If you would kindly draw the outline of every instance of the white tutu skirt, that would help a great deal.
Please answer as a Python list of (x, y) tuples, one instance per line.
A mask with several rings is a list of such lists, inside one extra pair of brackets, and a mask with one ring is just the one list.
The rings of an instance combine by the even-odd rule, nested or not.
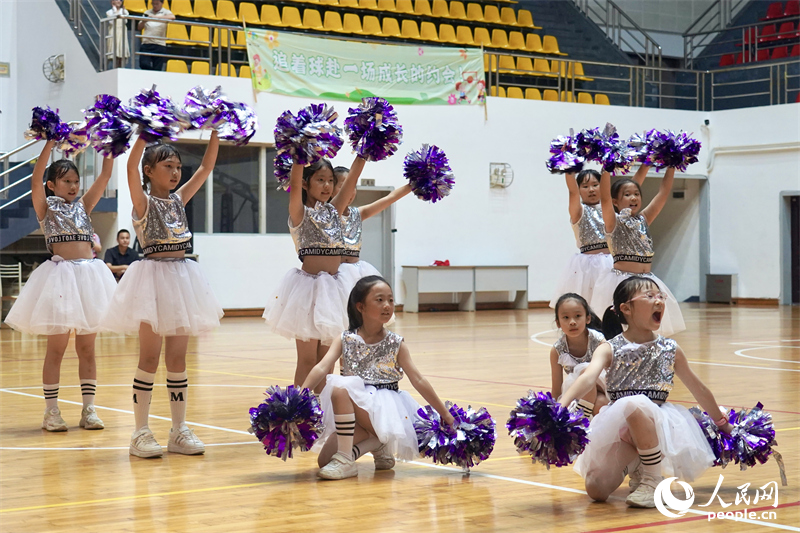
[[(666, 477), (677, 477), (684, 480), (693, 481), (712, 465), (714, 458), (712, 451), (699, 426), (695, 419), (686, 408), (666, 402), (660, 406), (642, 394), (620, 399), (605, 407), (591, 420), (589, 437), (590, 442), (575, 463), (574, 470), (585, 478), (590, 471), (602, 471), (607, 462), (608, 453), (612, 453), (612, 446), (622, 441), (622, 435), (628, 434), (627, 417), (639, 408), (654, 420), (662, 455), (662, 475)], [(629, 436), (625, 440), (632, 442)]]
[(173, 260), (165, 259), (146, 259), (134, 262), (129, 266), (121, 280), (109, 308), (109, 312), (103, 326), (122, 333), (138, 333), (141, 323), (148, 323), (155, 333), (163, 336), (194, 335), (211, 330), (219, 326), (223, 311), (200, 267), (195, 261), (184, 259)]
[(338, 275), (332, 276), (325, 271), (315, 275), (295, 268), (287, 273), (265, 307), (263, 317), (272, 331), (287, 338), (304, 341), (319, 340), (326, 344), (339, 337), (348, 325), (344, 287)]
[(346, 389), (353, 403), (368, 413), (377, 437), (397, 459), (409, 461), (420, 457), (414, 423), (420, 406), (407, 392), (378, 389), (370, 385), (365, 385), (360, 377), (352, 376), (328, 375), (326, 385), (320, 395), (320, 402), (324, 413), (323, 418), (325, 429), (313, 449), (317, 450), (321, 449), (328, 437), (336, 438), (335, 420), (331, 398), (332, 390), (336, 387)]
[[(577, 293), (585, 298), (587, 302), (592, 302), (594, 287), (600, 277), (613, 268), (613, 257), (607, 253), (592, 254), (576, 253), (572, 257), (561, 277), (554, 295), (549, 307), (554, 308), (559, 297), (567, 293)], [(594, 312), (602, 318), (603, 310), (592, 308)]]
[(362, 260), (355, 263), (342, 263), (339, 268), (338, 276), (344, 288), (346, 299), (349, 299), (350, 293), (357, 282), (364, 277), (374, 275), (381, 276), (381, 273), (371, 264)]
[(613, 295), (616, 288), (623, 280), (633, 276), (640, 276), (647, 277), (655, 281), (661, 291), (668, 295), (659, 333), (665, 337), (669, 337), (686, 329), (679, 303), (665, 283), (652, 273), (645, 273), (637, 274), (620, 271), (612, 268), (604, 274), (597, 280), (590, 305), (594, 312), (602, 318), (603, 314), (607, 308), (613, 305)]
[(113, 275), (104, 262), (98, 259), (65, 260), (58, 256), (54, 256), (34, 270), (11, 308), (5, 321), (10, 327), (25, 333), (41, 335), (54, 335), (67, 333), (74, 329), (78, 335), (92, 334), (102, 330), (101, 321), (106, 313), (117, 285)]
[[(586, 369), (590, 365), (589, 361), (584, 363), (581, 363), (575, 366), (573, 372), (565, 374), (562, 383), (562, 394), (568, 391), (570, 387)], [(597, 385), (601, 388), (604, 393), (607, 390), (606, 383), (606, 370), (603, 370), (597, 380)]]

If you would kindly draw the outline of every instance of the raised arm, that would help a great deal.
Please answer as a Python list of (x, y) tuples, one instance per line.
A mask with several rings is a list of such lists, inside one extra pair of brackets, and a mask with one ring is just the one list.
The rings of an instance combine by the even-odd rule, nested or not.
[(92, 185), (86, 192), (81, 199), (87, 213), (91, 213), (101, 197), (103, 192), (107, 186), (112, 173), (114, 160), (113, 158), (103, 158), (103, 160), (101, 172)]
[(308, 388), (313, 390), (326, 376), (332, 372), (336, 361), (340, 358), (342, 351), (342, 343), (341, 338), (336, 338), (331, 344), (326, 354), (320, 362), (314, 366), (302, 385), (302, 388)]
[(129, 153), (127, 164), (127, 176), (129, 189), (134, 209), (138, 217), (144, 216), (147, 206), (147, 197), (144, 191), (139, 170), (139, 166), (146, 143), (140, 136), (134, 144)]
[(564, 406), (569, 406), (572, 401), (583, 397), (594, 387), (596, 387), (596, 382), (602, 371), (610, 365), (612, 358), (612, 351), (611, 346), (607, 343), (603, 343), (593, 353), (591, 362), (586, 369), (571, 386), (567, 391), (564, 391), (559, 403)]
[(616, 224), (616, 213), (614, 209), (611, 193), (611, 177), (609, 172), (603, 171), (600, 181), (600, 186), (601, 208), (605, 228), (605, 232), (610, 234), (614, 231)]
[(660, 185), (658, 193), (656, 195), (647, 206), (643, 209), (641, 213), (649, 226), (651, 224), (661, 212), (670, 195), (673, 184), (675, 169), (674, 167), (669, 167), (666, 171)]
[(392, 191), (387, 195), (380, 199), (372, 203), (358, 208), (360, 212), (362, 220), (367, 219), (381, 212), (400, 199), (409, 194), (412, 190), (410, 184), (406, 184)]
[(558, 362), (559, 355), (555, 347), (551, 347), (550, 354), (551, 376), (551, 381), (552, 385), (551, 390), (553, 398), (557, 398), (562, 395), (563, 371), (561, 366)]
[(573, 171), (565, 174), (567, 187), (569, 192), (569, 211), (571, 223), (576, 224), (581, 219), (583, 212), (583, 206), (580, 195), (579, 187), (576, 180), (576, 175)]
[(304, 216), (303, 189), (303, 173), (304, 169), (303, 165), (295, 163), (291, 167), (289, 194), (289, 214), (293, 228), (301, 224)]
[(347, 208), (347, 204), (354, 195), (359, 178), (363, 170), (366, 160), (357, 155), (351, 166), (346, 179), (340, 190), (331, 202), (340, 214)]
[[(678, 347), (676, 352), (675, 363), (675, 373), (701, 406), (711, 417), (715, 422), (727, 416), (719, 409), (718, 404), (712, 393), (707, 387), (694, 373), (691, 369), (682, 349)], [(720, 428), (727, 433), (731, 432), (732, 426), (728, 423)]]
[(212, 130), (212, 134), (206, 149), (202, 162), (194, 174), (177, 192), (180, 197), (185, 206), (203, 185), (214, 168), (218, 154), (219, 142), (218, 134), (216, 130)]
[(412, 361), (408, 350), (404, 342), (399, 348), (398, 357), (398, 363), (405, 373), (412, 385), (420, 394), (437, 412), (446, 424), (452, 425), (455, 420), (426, 378), (423, 377)]
[(47, 210), (47, 206), (46, 195), (43, 182), (45, 171), (48, 165), (49, 159), (56, 142), (52, 141), (46, 141), (34, 167), (31, 179), (31, 198), (36, 215), (38, 220), (43, 220)]
[(641, 186), (644, 182), (646, 178), (648, 172), (651, 167), (647, 165), (641, 165), (635, 174), (633, 178), (634, 181)]

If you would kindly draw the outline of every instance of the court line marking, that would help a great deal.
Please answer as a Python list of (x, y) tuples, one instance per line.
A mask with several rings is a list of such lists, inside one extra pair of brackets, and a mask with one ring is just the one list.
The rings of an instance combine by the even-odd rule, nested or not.
[[(122, 446), (118, 447), (37, 447), (0, 447), (0, 451), (4, 450), (11, 451), (93, 451), (122, 450), (129, 450), (129, 446)], [(231, 446), (239, 445), (262, 444), (257, 440), (255, 441), (224, 443), (205, 444), (206, 447)]]
[(734, 352), (735, 355), (750, 359), (776, 362), (792, 364), (800, 364), (800, 361), (776, 359), (759, 357), (743, 354), (747, 351), (770, 349), (791, 348), (800, 349), (800, 346), (765, 345), (767, 346), (760, 346), (743, 348)]

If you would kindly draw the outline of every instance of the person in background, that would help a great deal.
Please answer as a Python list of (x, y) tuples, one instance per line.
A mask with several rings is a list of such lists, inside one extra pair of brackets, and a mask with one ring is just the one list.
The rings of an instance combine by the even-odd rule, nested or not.
[(107, 57), (111, 57), (113, 64), (113, 68), (122, 67), (130, 55), (128, 40), (127, 25), (127, 20), (120, 17), (125, 17), (129, 16), (129, 12), (124, 8), (122, 0), (111, 0), (111, 9), (107, 10), (106, 14), (106, 18), (115, 17), (115, 20), (108, 23), (108, 32), (106, 40), (106, 51)]
[(92, 233), (92, 254), (93, 258), (97, 258), (97, 254), (102, 251), (102, 247), (100, 239), (97, 233)]
[[(152, 9), (148, 9), (142, 16), (158, 20), (151, 21), (140, 21), (136, 28), (142, 31), (142, 40), (140, 52), (145, 53), (166, 54), (167, 49), (166, 44), (167, 21), (175, 20), (174, 14), (163, 7), (163, 0), (152, 0)], [(141, 55), (139, 61), (140, 68), (143, 70), (151, 70), (162, 71), (166, 58), (146, 55)]]
[(117, 234), (117, 238), (118, 246), (110, 248), (106, 251), (104, 261), (114, 275), (116, 280), (120, 280), (130, 264), (139, 259), (138, 254), (130, 247), (130, 232), (126, 229), (120, 229)]

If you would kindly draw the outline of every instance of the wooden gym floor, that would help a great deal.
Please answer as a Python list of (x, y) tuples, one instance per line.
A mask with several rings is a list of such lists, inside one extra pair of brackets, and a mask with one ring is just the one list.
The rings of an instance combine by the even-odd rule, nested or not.
[[(110, 334), (98, 337), (98, 411), (107, 429), (90, 432), (79, 428), (80, 404), (76, 357), (71, 345), (62, 367), (60, 408), (71, 429), (64, 433), (48, 433), (40, 429), (44, 406), (40, 380), (45, 339), (1, 330), (0, 413), (0, 530), (9, 532), (290, 531), (405, 531), (412, 532), (501, 531), (591, 532), (631, 531), (800, 531), (800, 443), (800, 307), (745, 308), (683, 304), (688, 330), (676, 336), (696, 371), (724, 407), (752, 407), (760, 400), (773, 415), (790, 485), (778, 488), (778, 508), (769, 501), (749, 505), (733, 502), (739, 486), (749, 483), (748, 495), (779, 476), (775, 461), (741, 472), (734, 466), (710, 469), (693, 484), (695, 503), (684, 517), (671, 519), (654, 510), (628, 509), (623, 501), (627, 493), (622, 486), (607, 504), (592, 503), (584, 493), (582, 479), (569, 467), (549, 470), (518, 455), (504, 425), (513, 404), (528, 391), (550, 388), (548, 349), (556, 337), (550, 310), (399, 314), (394, 329), (405, 337), (415, 362), (443, 398), (463, 405), (486, 406), (498, 423), (498, 437), (493, 456), (466, 476), (457, 468), (436, 466), (424, 459), (375, 474), (370, 456), (359, 460), (359, 477), (336, 482), (316, 480), (316, 454), (305, 452), (286, 462), (265, 455), (259, 443), (248, 432), (248, 408), (259, 403), (266, 385), (289, 385), (295, 366), (294, 342), (269, 334), (260, 318), (225, 318), (217, 331), (191, 341), (187, 359), (190, 383), (188, 421), (207, 446), (206, 455), (190, 457), (166, 453), (169, 413), (163, 365), (158, 371), (151, 412), (151, 426), (165, 450), (164, 458), (147, 460), (129, 456), (128, 445), (133, 423), (130, 395), (138, 345), (136, 338)], [(723, 511), (718, 498), (705, 508), (721, 473), (725, 477), (718, 493), (730, 511), (756, 511), (754, 521), (708, 520), (704, 511)], [(669, 399), (688, 407), (695, 402), (679, 381)], [(407, 382), (400, 385), (422, 401)], [(673, 483), (674, 493), (683, 499), (683, 491)]]

